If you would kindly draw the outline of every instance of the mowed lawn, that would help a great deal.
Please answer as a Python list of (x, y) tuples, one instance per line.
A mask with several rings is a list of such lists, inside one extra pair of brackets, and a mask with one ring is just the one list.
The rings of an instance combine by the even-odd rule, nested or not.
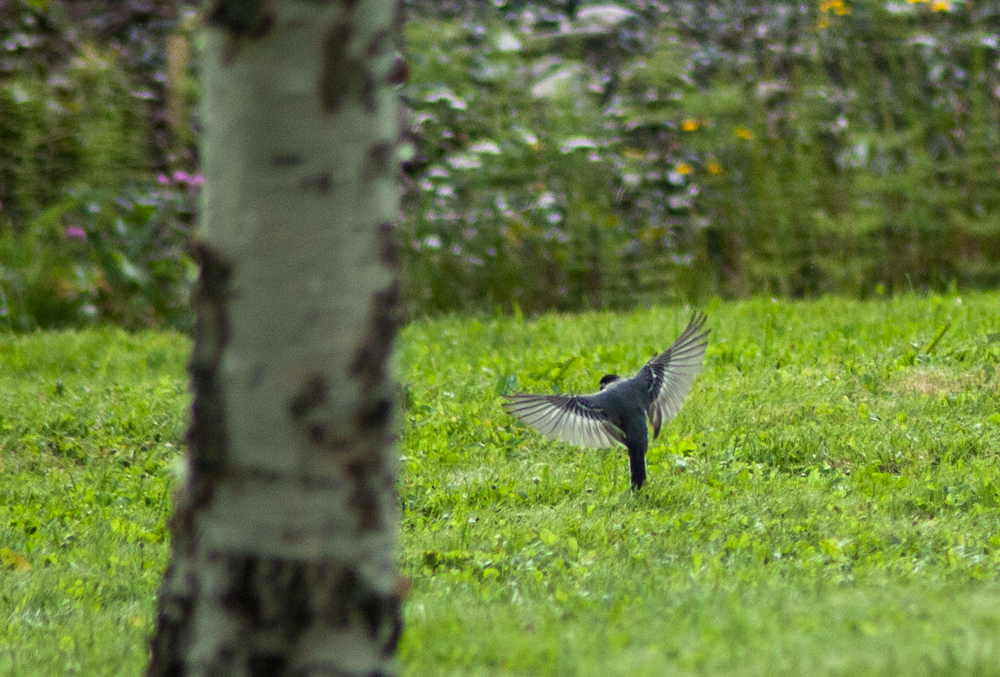
[[(672, 342), (689, 317), (683, 308), (542, 317), (536, 320), (448, 318), (416, 322), (403, 332), (396, 358), (404, 405), (400, 418), (401, 570), (411, 581), (401, 653), (404, 675), (1000, 675), (1000, 297), (988, 294), (853, 301), (709, 303), (711, 334), (705, 366), (680, 414), (651, 446), (648, 483), (638, 495), (629, 491), (626, 456), (619, 450), (583, 450), (546, 439), (503, 414), (499, 393), (520, 389), (536, 392), (592, 392), (604, 373), (630, 374)], [(158, 581), (166, 562), (171, 483), (178, 472), (189, 399), (183, 367), (190, 344), (177, 335), (96, 331), (0, 337), (0, 675), (135, 675), (145, 663)]]

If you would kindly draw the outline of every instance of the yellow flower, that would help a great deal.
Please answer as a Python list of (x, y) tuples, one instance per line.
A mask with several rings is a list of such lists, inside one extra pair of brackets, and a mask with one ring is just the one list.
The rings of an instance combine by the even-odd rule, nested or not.
[(679, 175), (685, 176), (692, 173), (693, 169), (692, 166), (684, 162), (680, 162), (675, 166), (675, 170)]
[(929, 2), (929, 0), (908, 0), (906, 1), (910, 4), (919, 4)]
[(706, 168), (711, 174), (715, 175), (720, 174), (723, 170), (722, 165), (713, 160), (707, 163)]
[(746, 127), (742, 125), (735, 128), (735, 135), (739, 138), (748, 140), (753, 139), (753, 133)]
[(851, 13), (851, 9), (841, 0), (822, 0), (819, 7), (821, 12), (826, 13), (831, 11), (839, 16), (843, 16)]
[(951, 4), (949, 0), (936, 0), (930, 4), (930, 10), (934, 12), (949, 11), (951, 8)]
[(683, 120), (681, 127), (683, 131), (687, 132), (691, 132), (696, 130), (700, 127), (698, 121), (692, 118), (687, 119)]

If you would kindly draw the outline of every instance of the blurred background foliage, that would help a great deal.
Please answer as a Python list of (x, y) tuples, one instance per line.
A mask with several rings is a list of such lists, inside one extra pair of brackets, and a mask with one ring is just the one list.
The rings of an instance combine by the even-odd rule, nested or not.
[[(865, 297), (903, 290), (996, 287), (1000, 274), (1000, 4), (982, 2), (883, 0), (785, 2), (629, 0), (605, 2), (502, 0), (406, 1), (405, 49), (411, 77), (401, 90), (407, 113), (401, 126), (404, 194), (402, 225), (410, 313), (569, 310), (763, 294), (799, 297), (833, 293)], [(198, 10), (176, 0), (112, 2), (11, 0), (0, 6), (0, 323), (18, 329), (99, 321), (187, 326), (186, 294), (194, 273), (184, 245), (195, 216), (198, 187), (196, 94)]]
[(198, 21), (194, 11), (175, 2), (10, 0), (0, 3), (0, 326), (20, 330), (110, 322), (126, 325), (188, 327), (187, 293), (196, 273), (187, 250), (187, 238), (195, 215), (199, 178), (194, 147), (196, 128), (190, 115), (196, 91), (189, 38)]

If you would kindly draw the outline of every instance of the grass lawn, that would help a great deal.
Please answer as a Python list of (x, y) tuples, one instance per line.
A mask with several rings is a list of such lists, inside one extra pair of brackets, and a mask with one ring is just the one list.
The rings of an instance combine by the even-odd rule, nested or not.
[[(672, 341), (689, 317), (680, 309), (544, 317), (537, 320), (448, 318), (412, 324), (404, 332), (396, 357), (406, 405), (401, 446), (401, 569), (412, 580), (401, 652), (405, 675), (1000, 675), (1000, 296), (980, 294), (957, 297), (908, 297), (863, 303), (834, 299), (803, 303), (760, 301), (707, 306), (712, 333), (705, 366), (680, 414), (651, 446), (647, 486), (631, 494), (624, 451), (582, 450), (543, 438), (502, 413), (498, 393), (507, 390), (591, 392), (604, 373), (630, 374)], [(144, 663), (159, 576), (166, 563), (165, 520), (186, 422), (186, 340), (179, 336), (102, 331), (0, 337), (0, 675), (138, 675)]]

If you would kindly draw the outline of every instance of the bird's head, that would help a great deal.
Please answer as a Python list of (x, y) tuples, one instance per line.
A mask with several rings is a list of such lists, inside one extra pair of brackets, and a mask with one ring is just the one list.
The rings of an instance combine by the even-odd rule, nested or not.
[(616, 374), (611, 374), (603, 376), (600, 380), (599, 385), (599, 389), (603, 391), (608, 385), (617, 381), (621, 380), (621, 377)]

